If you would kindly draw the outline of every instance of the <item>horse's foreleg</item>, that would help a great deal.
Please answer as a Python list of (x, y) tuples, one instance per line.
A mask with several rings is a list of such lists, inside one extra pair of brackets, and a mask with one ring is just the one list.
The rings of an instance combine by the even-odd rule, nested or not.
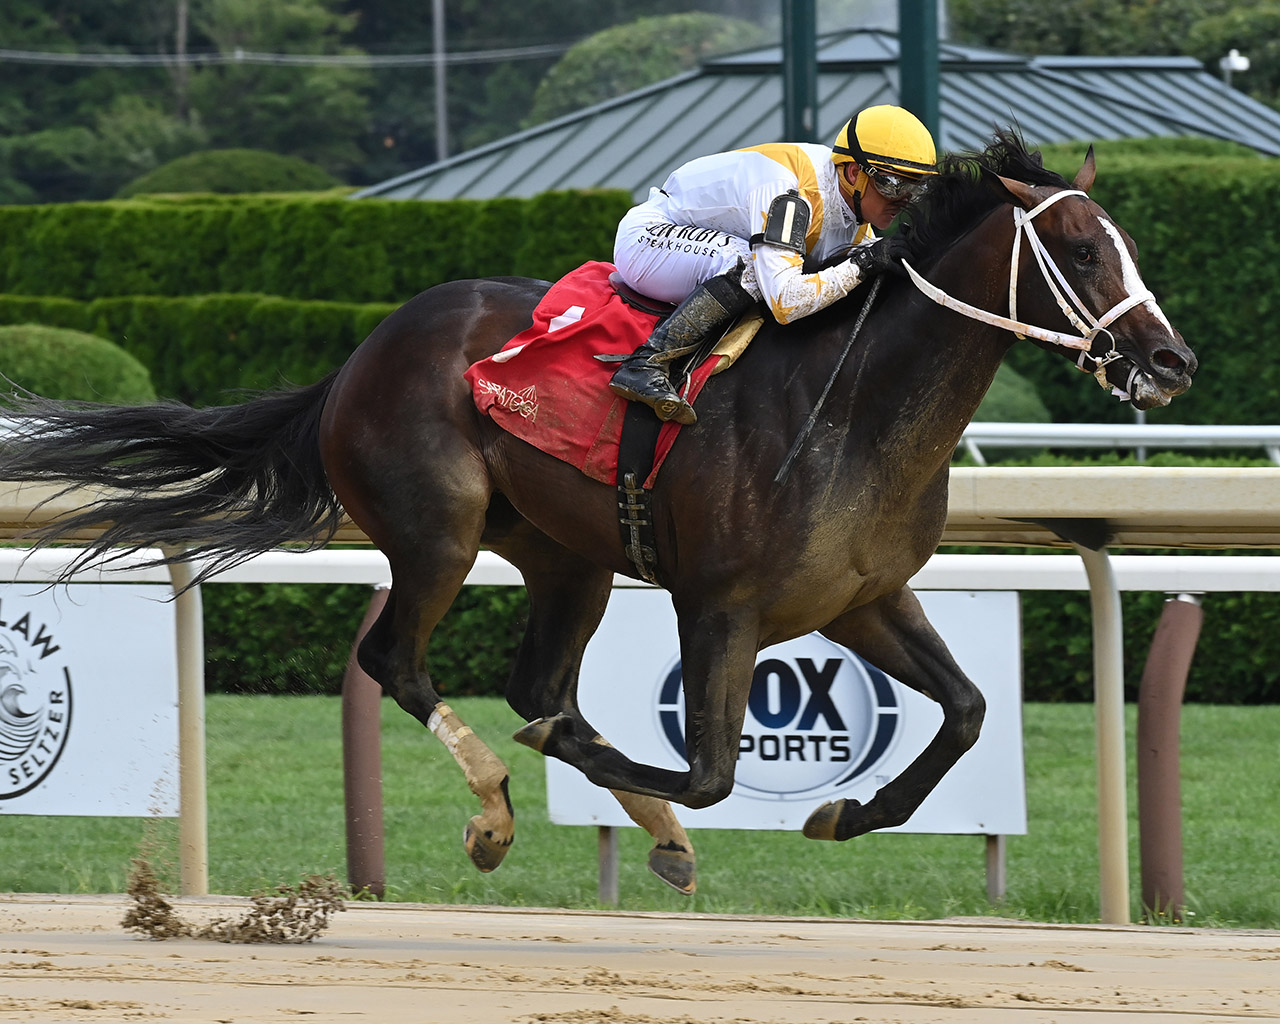
[(813, 812), (802, 829), (808, 838), (845, 840), (872, 830), (903, 825), (954, 764), (977, 741), (986, 705), (981, 692), (964, 674), (926, 618), (914, 594), (906, 586), (894, 594), (843, 615), (820, 631), (825, 635), (857, 652), (878, 668), (940, 704), (944, 717), (941, 727), (922, 753), (899, 775), (879, 790), (865, 806), (850, 798), (824, 804)]
[(678, 607), (686, 709), (686, 753), (690, 768), (685, 772), (637, 763), (610, 745), (595, 742), (595, 731), (584, 732), (579, 721), (567, 713), (533, 723), (515, 736), (518, 740), (575, 766), (596, 785), (676, 802), (695, 808), (709, 806), (722, 800), (732, 789), (740, 735), (753, 674), (758, 634), (746, 617), (717, 610), (706, 614), (688, 613)]
[[(591, 744), (610, 747), (584, 717), (577, 703), (577, 686), (584, 649), (599, 624), (611, 591), (613, 573), (586, 562), (541, 534), (529, 530), (508, 536), (496, 547), (523, 572), (530, 601), (529, 619), (507, 690), (508, 703), (532, 724), (520, 730), (515, 738), (537, 748), (546, 732), (554, 731), (553, 722), (563, 718), (576, 737), (590, 737)], [(696, 864), (692, 844), (666, 801), (615, 789), (610, 790), (631, 819), (654, 839), (647, 866), (661, 879), (685, 895), (696, 890)]]
[(688, 790), (679, 801), (693, 807), (709, 806), (729, 796), (734, 783), (744, 717), (752, 684), (759, 643), (759, 623), (753, 609), (716, 607), (686, 608), (677, 601), (685, 710), (686, 757), (690, 766)]

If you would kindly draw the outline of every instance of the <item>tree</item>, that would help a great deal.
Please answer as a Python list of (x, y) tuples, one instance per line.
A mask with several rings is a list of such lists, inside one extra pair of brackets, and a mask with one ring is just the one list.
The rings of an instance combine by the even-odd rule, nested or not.
[(160, 111), (139, 95), (121, 94), (111, 99), (109, 105), (91, 116), (91, 126), (69, 125), (14, 136), (0, 143), (0, 202), (62, 201), (108, 198), (125, 182), (203, 144), (204, 136), (198, 125), (188, 125)]
[(1153, 55), (1182, 53), (1186, 35), (1197, 22), (1231, 9), (1234, 0), (1064, 0), (1049, 5), (1036, 0), (950, 0), (948, 7), (951, 35), (956, 41), (1028, 54), (1109, 55)]
[[(122, 66), (91, 60), (76, 64), (0, 61), (0, 203), (104, 198), (123, 182), (182, 153), (204, 147), (264, 149), (309, 160), (352, 183), (379, 180), (435, 159), (435, 84), (431, 64), (370, 69), (246, 64), (177, 66), (173, 61)], [(9, 48), (71, 54), (192, 55), (247, 51), (327, 55), (432, 53), (432, 3), (419, 0), (163, 0), (8, 0), (0, 6), (0, 39)], [(449, 137), (455, 153), (510, 133), (527, 114), (537, 85), (570, 43), (634, 17), (634, 5), (620, 0), (523, 0), (518, 4), (495, 4), (487, 0), (445, 0)], [(659, 16), (701, 9), (749, 18), (775, 18), (779, 0), (650, 0), (645, 14)], [(549, 46), (546, 56), (503, 58), (501, 50)]]
[(659, 17), (649, 17), (603, 30), (575, 45), (553, 66), (538, 86), (525, 126), (531, 126), (612, 98), (692, 69), (709, 56), (762, 43), (764, 31), (752, 23), (702, 12), (693, 12)]
[(124, 94), (117, 97), (95, 117), (95, 169), (93, 189), (96, 193), (112, 194), (119, 185), (182, 155), (204, 146), (207, 137), (199, 121), (184, 121), (157, 108), (139, 95)]
[[(304, 159), (344, 178), (362, 161), (359, 145), (369, 116), (366, 92), (372, 83), (366, 71), (349, 67), (234, 64), (202, 67), (189, 76), (188, 98), (192, 111), (198, 114), (213, 146), (256, 148)], [(351, 54), (361, 52), (344, 44), (344, 35), (354, 27), (355, 17), (338, 13), (335, 0), (282, 0), (270, 4), (254, 0), (203, 0), (193, 11), (193, 25), (224, 54), (233, 54), (239, 49), (267, 52), (321, 54)]]
[[(448, 132), (451, 152), (459, 152), (508, 135), (525, 119), (538, 84), (557, 61), (558, 55), (493, 62), (469, 59), (469, 55), (507, 48), (566, 45), (611, 26), (635, 19), (635, 5), (625, 0), (524, 0), (520, 3), (496, 4), (488, 0), (445, 0), (445, 49), (456, 58), (447, 68)], [(361, 180), (379, 180), (437, 160), (434, 74), (431, 66), (375, 69), (371, 101), (371, 127), (363, 144), (367, 163)], [(426, 0), (383, 0), (375, 5), (363, 0), (346, 0), (343, 9), (360, 19), (348, 40), (370, 52), (433, 52), (432, 4)], [(776, 15), (779, 0), (649, 0), (644, 13), (655, 16), (700, 9), (752, 19)]]
[(1233, 84), (1266, 103), (1280, 107), (1280, 0), (1062, 0), (1049, 6), (1035, 0), (950, 0), (951, 35), (958, 41), (1029, 54), (1110, 55), (1188, 54), (1200, 60), (1216, 75), (1219, 60), (1233, 47), (1250, 56), (1251, 68)]
[[(24, 64), (2, 60), (0, 76), (0, 201), (14, 202), (105, 197), (115, 186), (99, 178), (104, 162), (117, 158), (121, 133), (134, 135), (134, 154), (141, 136), (149, 136), (149, 146), (178, 133), (177, 125), (152, 121), (145, 132), (136, 122), (148, 119), (141, 111), (163, 110), (168, 84), (163, 69)], [(0, 7), (0, 37), (9, 48), (72, 53), (79, 51), (105, 52), (154, 48), (149, 18), (143, 15), (143, 6), (153, 0), (9, 0)], [(130, 95), (134, 102), (115, 108), (117, 99)], [(130, 167), (123, 177), (139, 173)], [(121, 120), (135, 124), (126, 130)]]
[(1257, 99), (1280, 107), (1280, 3), (1275, 0), (1260, 0), (1254, 3), (1233, 5), (1229, 11), (1201, 20), (1191, 27), (1185, 42), (1186, 50), (1216, 70), (1218, 60), (1233, 48), (1248, 56), (1251, 68), (1233, 78), (1233, 85)]

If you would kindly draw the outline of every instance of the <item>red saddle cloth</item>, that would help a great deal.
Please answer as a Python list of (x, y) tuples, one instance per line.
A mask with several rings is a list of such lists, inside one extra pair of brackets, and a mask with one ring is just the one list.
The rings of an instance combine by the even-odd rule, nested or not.
[[(510, 340), (501, 351), (470, 366), (464, 375), (471, 385), (476, 406), (503, 429), (604, 483), (616, 484), (617, 452), (627, 402), (609, 392), (607, 384), (618, 364), (596, 361), (595, 354), (630, 352), (647, 340), (659, 318), (625, 304), (607, 281), (615, 266), (604, 262), (588, 262), (553, 285), (535, 309), (532, 326)], [(681, 426), (668, 421), (659, 433), (653, 469), (644, 486), (651, 485)], [(694, 371), (686, 398), (692, 403), (717, 363), (711, 356)]]

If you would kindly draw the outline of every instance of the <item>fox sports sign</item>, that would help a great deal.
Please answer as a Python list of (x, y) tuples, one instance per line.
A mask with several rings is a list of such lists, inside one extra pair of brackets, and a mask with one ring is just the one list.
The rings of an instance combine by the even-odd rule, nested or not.
[[(874, 772), (891, 752), (901, 724), (900, 705), (894, 684), (882, 673), (846, 649), (815, 633), (772, 649), (756, 663), (740, 744), (735, 784), (742, 792), (765, 797), (830, 797)], [(661, 734), (674, 755), (685, 759), (685, 722), (681, 664), (678, 659), (664, 675), (654, 703)]]
[[(942, 722), (937, 705), (816, 632), (761, 651), (757, 659), (739, 741), (734, 790), (722, 803), (696, 810), (676, 807), (679, 820), (692, 827), (797, 829), (823, 801), (845, 796), (865, 802), (920, 754)], [(926, 611), (962, 667), (983, 691), (989, 705), (981, 737), (904, 827), (903, 831), (1015, 834), (1026, 832), (1020, 713), (1020, 660), (1016, 593), (920, 593)], [(602, 625), (588, 647), (580, 676), (579, 703), (590, 723), (635, 762), (686, 771), (684, 682), (674, 613), (666, 593), (644, 588), (615, 589)], [(627, 825), (631, 823), (614, 799), (564, 763), (547, 758), (548, 806), (552, 821), (563, 824)]]

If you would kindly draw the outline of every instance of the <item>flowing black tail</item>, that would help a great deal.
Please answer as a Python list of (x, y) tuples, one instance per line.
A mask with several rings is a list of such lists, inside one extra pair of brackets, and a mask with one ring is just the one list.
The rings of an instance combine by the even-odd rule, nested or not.
[(333, 536), (343, 512), (328, 483), (320, 458), (318, 435), (320, 415), (337, 371), (312, 386), (258, 395), (241, 405), (197, 409), (171, 402), (138, 407), (59, 403), (32, 396), (21, 400), (11, 419), (12, 433), (0, 436), (0, 481), (66, 482), (65, 493), (84, 485), (106, 487), (103, 496), (31, 532), (43, 545), (89, 527), (106, 526), (66, 574), (100, 558), (107, 562), (144, 548), (161, 547), (165, 553), (148, 564), (188, 561), (200, 563), (195, 583), (264, 551), (295, 540), (319, 547)]

